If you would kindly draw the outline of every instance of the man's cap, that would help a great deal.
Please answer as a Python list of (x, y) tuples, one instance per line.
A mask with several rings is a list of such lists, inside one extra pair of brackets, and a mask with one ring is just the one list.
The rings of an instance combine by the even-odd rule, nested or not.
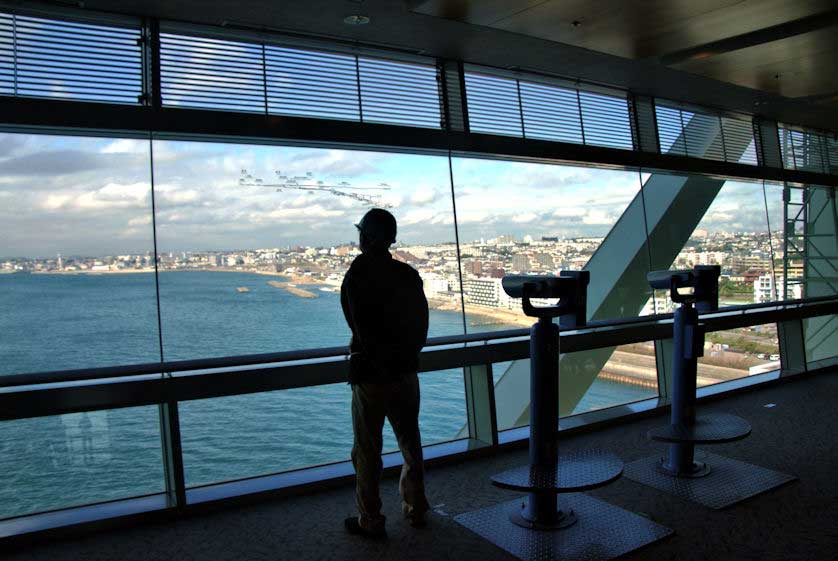
[(395, 243), (397, 228), (396, 218), (389, 211), (379, 208), (373, 208), (367, 212), (355, 226), (369, 238), (374, 241), (390, 244)]

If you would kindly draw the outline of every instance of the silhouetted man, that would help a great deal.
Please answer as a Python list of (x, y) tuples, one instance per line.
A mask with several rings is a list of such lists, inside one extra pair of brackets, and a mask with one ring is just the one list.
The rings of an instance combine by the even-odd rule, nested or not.
[(424, 526), (428, 504), (424, 491), (423, 458), (418, 420), (420, 395), (417, 373), (419, 353), (426, 342), (428, 326), (428, 307), (419, 275), (412, 267), (392, 258), (388, 248), (396, 239), (396, 219), (384, 209), (371, 209), (358, 224), (361, 254), (353, 262), (344, 278), (341, 290), (341, 303), (346, 320), (352, 332), (349, 381), (352, 386), (352, 413), (354, 437), (352, 459), (356, 474), (356, 501), (360, 516), (346, 519), (345, 526), (349, 532), (375, 538), (385, 538), (385, 518), (381, 513), (379, 486), (382, 469), (382, 432), (385, 417), (390, 421), (404, 459), (399, 486), (404, 514), (414, 528)]

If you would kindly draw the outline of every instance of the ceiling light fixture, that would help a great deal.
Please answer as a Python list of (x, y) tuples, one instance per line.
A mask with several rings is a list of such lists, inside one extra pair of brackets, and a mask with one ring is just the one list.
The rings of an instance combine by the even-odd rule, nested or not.
[(351, 15), (344, 18), (343, 22), (348, 25), (365, 25), (370, 23), (370, 17), (363, 15)]

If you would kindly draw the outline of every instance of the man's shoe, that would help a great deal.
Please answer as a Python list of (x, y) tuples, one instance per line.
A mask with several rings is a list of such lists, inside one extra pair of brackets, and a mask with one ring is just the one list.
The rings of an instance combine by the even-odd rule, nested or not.
[(419, 529), (427, 527), (427, 521), (425, 515), (420, 516), (408, 516), (406, 517), (411, 527)]
[(378, 530), (367, 529), (362, 527), (359, 522), (357, 517), (350, 517), (345, 519), (344, 524), (346, 529), (350, 534), (357, 535), (376, 540), (383, 540), (387, 538), (387, 534), (385, 528), (382, 528)]

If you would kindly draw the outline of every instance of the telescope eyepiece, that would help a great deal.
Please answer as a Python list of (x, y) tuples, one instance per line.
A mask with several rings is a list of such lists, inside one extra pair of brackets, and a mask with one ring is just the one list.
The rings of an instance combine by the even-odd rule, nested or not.
[(653, 289), (685, 288), (694, 286), (694, 276), (692, 271), (681, 271), (666, 270), (662, 271), (655, 271), (647, 273), (647, 279)]
[[(647, 274), (647, 280), (653, 289), (669, 290), (673, 302), (695, 302), (700, 311), (704, 312), (718, 310), (718, 281), (720, 274), (720, 266), (716, 265), (697, 266), (691, 270), (674, 270), (654, 271)], [(693, 288), (693, 294), (682, 294), (677, 291), (683, 288)]]

